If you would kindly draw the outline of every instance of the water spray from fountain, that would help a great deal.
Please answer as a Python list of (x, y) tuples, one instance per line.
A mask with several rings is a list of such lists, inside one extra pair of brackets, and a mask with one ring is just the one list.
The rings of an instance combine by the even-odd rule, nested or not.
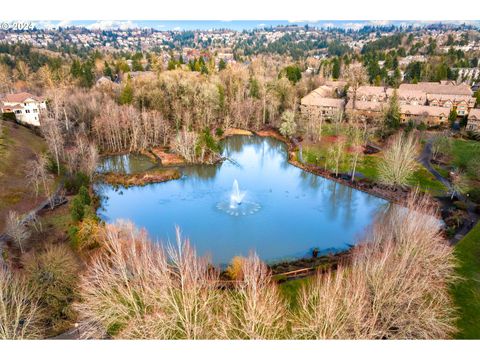
[(233, 208), (241, 204), (244, 198), (246, 193), (240, 191), (239, 186), (237, 179), (235, 179), (232, 186), (232, 191), (230, 197), (230, 206)]
[(245, 191), (241, 191), (237, 179), (234, 179), (231, 192), (229, 201), (222, 201), (217, 204), (217, 209), (225, 212), (230, 215), (234, 216), (249, 215), (253, 214), (259, 211), (261, 207), (260, 204), (250, 201), (245, 200), (247, 192)]

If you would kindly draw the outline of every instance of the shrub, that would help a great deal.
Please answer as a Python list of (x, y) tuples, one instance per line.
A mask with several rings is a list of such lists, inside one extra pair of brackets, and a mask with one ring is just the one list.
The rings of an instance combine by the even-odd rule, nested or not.
[(243, 276), (243, 264), (245, 260), (243, 257), (239, 256), (235, 256), (231, 261), (230, 265), (227, 267), (226, 272), (230, 279), (235, 280), (242, 280)]
[(81, 221), (84, 217), (85, 211), (84, 207), (85, 207), (82, 201), (82, 198), (78, 196), (75, 196), (72, 201), (70, 209), (71, 216), (73, 221), (77, 222)]
[(382, 183), (393, 187), (402, 186), (406, 186), (418, 166), (416, 158), (417, 152), (417, 141), (413, 134), (405, 135), (400, 133), (393, 138), (388, 147), (384, 150), (382, 159), (379, 163), (378, 168), (379, 178)]
[(103, 234), (104, 251), (95, 256), (82, 278), (80, 284), (82, 299), (76, 306), (80, 315), (82, 332), (85, 336), (102, 337), (106, 334), (118, 338), (192, 339), (203, 338), (211, 338), (214, 330), (213, 315), (217, 309), (219, 292), (216, 282), (218, 275), (210, 270), (205, 259), (198, 258), (194, 250), (181, 237), (177, 229), (177, 246), (169, 246), (166, 250), (148, 239), (145, 232), (137, 230), (131, 223), (120, 222), (115, 225), (107, 225)]
[(74, 315), (71, 305), (76, 296), (76, 288), (78, 280), (79, 265), (72, 252), (66, 245), (61, 244), (59, 245), (50, 245), (44, 250), (35, 254), (29, 254), (24, 261), (24, 267), (28, 278), (31, 284), (36, 286), (36, 293), (42, 313), (42, 318), (46, 327), (56, 333), (67, 328)]
[(79, 190), (78, 195), (81, 201), (84, 205), (90, 205), (91, 203), (91, 199), (87, 188), (83, 185), (82, 185)]
[(76, 228), (74, 235), (74, 248), (80, 251), (91, 250), (99, 246), (99, 234), (100, 230), (97, 220), (91, 217), (85, 217), (84, 219)]
[(436, 339), (450, 337), (454, 331), (455, 312), (449, 292), (449, 286), (455, 279), (453, 273), (455, 263), (452, 250), (441, 235), (440, 223), (429, 207), (427, 200), (414, 195), (410, 198), (407, 212), (404, 207), (393, 206), (380, 216), (365, 242), (356, 247), (352, 255), (351, 264), (343, 264), (337, 271), (318, 276), (316, 281), (309, 288), (304, 288), (299, 301), (299, 310), (292, 320), (294, 334), (298, 334), (300, 338), (383, 339)]
[(229, 293), (228, 299), (225, 304), (225, 312), (224, 317), (219, 321), (220, 337), (228, 339), (279, 339), (289, 337), (286, 318), (287, 316), (287, 307), (285, 301), (280, 295), (278, 287), (272, 280), (271, 273), (265, 264), (261, 262), (256, 254), (252, 254), (242, 262), (243, 281), (237, 283), (234, 291)]
[(69, 194), (75, 194), (79, 192), (80, 188), (83, 186), (88, 188), (90, 181), (89, 177), (85, 174), (83, 172), (79, 172), (75, 174), (68, 176), (66, 180), (65, 181), (65, 188)]

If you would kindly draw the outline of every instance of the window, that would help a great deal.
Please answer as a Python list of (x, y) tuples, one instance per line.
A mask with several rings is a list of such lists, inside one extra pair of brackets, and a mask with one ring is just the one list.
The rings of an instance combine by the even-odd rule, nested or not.
[(20, 110), (16, 110), (15, 112), (16, 114), (20, 114), (23, 112)]
[(25, 112), (26, 113), (30, 113), (30, 110), (26, 109)]
[(36, 109), (33, 109), (33, 112), (36, 113), (38, 112), (38, 109), (34, 108)]

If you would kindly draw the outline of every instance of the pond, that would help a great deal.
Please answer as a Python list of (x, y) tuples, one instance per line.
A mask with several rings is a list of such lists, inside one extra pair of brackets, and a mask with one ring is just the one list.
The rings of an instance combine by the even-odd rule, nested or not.
[(112, 172), (126, 174), (132, 174), (145, 171), (157, 166), (159, 166), (148, 157), (144, 155), (138, 154), (121, 154), (119, 155), (113, 155), (104, 157), (101, 159), (99, 167), (98, 166), (97, 171), (101, 173)]
[(215, 264), (224, 265), (237, 255), (247, 256), (250, 251), (256, 251), (264, 261), (273, 262), (310, 256), (315, 247), (322, 253), (337, 252), (344, 250), (358, 241), (371, 223), (377, 211), (387, 205), (387, 201), (304, 171), (288, 163), (286, 146), (278, 140), (253, 136), (234, 136), (222, 141), (223, 155), (229, 159), (218, 165), (191, 165), (181, 169), (183, 175), (181, 179), (139, 187), (119, 188), (103, 184), (97, 184), (97, 191), (104, 196), (98, 215), (107, 222), (113, 222), (118, 219), (131, 219), (138, 227), (144, 227), (155, 241), (173, 242), (175, 238), (175, 226), (180, 226), (183, 236), (188, 237), (200, 255), (209, 255)]

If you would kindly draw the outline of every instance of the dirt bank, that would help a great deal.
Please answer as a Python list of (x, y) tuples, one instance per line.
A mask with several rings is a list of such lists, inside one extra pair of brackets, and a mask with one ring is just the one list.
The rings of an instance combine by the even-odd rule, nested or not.
[(144, 172), (132, 174), (104, 173), (106, 174), (99, 175), (99, 180), (106, 183), (111, 185), (127, 187), (134, 186), (141, 186), (153, 183), (158, 183), (180, 178), (180, 172), (176, 169), (167, 169), (155, 168)]

